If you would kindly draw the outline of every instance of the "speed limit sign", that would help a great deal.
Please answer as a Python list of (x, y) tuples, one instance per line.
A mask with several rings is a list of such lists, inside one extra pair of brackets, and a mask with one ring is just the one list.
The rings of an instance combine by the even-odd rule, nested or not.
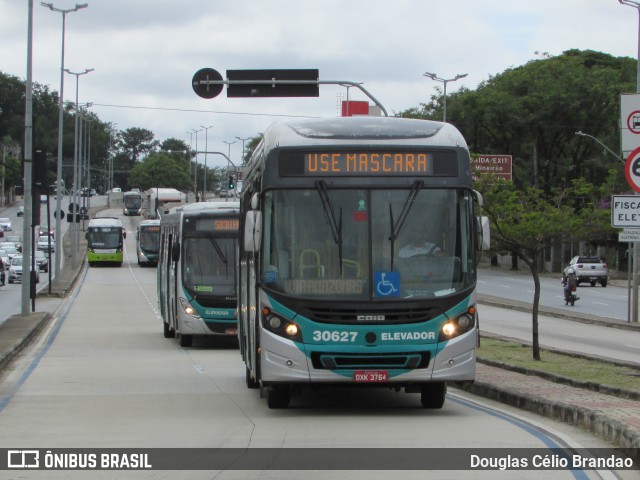
[(625, 170), (625, 175), (628, 183), (636, 192), (640, 193), (640, 147), (638, 147), (629, 154), (626, 161)]

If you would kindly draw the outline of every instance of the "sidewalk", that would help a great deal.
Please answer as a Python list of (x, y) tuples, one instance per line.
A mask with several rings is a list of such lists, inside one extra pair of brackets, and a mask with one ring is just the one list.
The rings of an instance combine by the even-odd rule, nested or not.
[[(640, 401), (597, 392), (579, 387), (577, 383), (568, 385), (540, 377), (533, 372), (518, 372), (484, 363), (478, 359), (476, 382), (472, 385), (453, 385), (471, 393), (580, 427), (606, 439), (634, 459), (636, 465), (640, 465)], [(34, 313), (27, 316), (15, 315), (0, 325), (0, 369), (4, 366), (28, 344), (51, 318), (49, 313)], [(82, 260), (72, 269), (70, 260), (65, 262), (66, 267), (52, 287), (52, 295), (65, 296), (70, 292), (83, 268), (86, 243), (80, 242), (78, 256)], [(530, 308), (523, 304), (479, 296), (479, 303), (493, 304), (508, 308)], [(640, 327), (620, 322), (608, 322), (604, 319), (590, 318), (586, 315), (580, 319), (571, 319), (594, 322), (640, 331)], [(547, 309), (541, 310), (540, 315), (567, 314)], [(65, 241), (65, 255), (70, 255), (70, 244), (68, 249)]]

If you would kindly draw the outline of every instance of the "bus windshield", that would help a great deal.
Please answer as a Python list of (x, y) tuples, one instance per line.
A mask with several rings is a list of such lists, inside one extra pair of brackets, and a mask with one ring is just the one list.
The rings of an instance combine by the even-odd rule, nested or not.
[(142, 203), (142, 199), (140, 195), (138, 194), (135, 194), (131, 195), (125, 195), (124, 198), (124, 206), (127, 208), (134, 209), (138, 209), (141, 207)]
[(122, 229), (117, 227), (92, 227), (88, 229), (88, 245), (90, 248), (111, 249), (115, 249), (122, 248)]
[(319, 181), (316, 189), (296, 190), (273, 190), (265, 193), (263, 236), (264, 248), (262, 281), (264, 286), (294, 297), (311, 297), (319, 299), (366, 300), (388, 300), (396, 298), (434, 298), (452, 294), (474, 286), (476, 278), (473, 245), (468, 244), (472, 229), (473, 208), (471, 192), (466, 189), (426, 189), (418, 183), (406, 189), (329, 189)]
[(141, 227), (139, 235), (139, 244), (141, 249), (146, 252), (155, 253), (159, 252), (160, 234), (158, 225), (153, 227)]
[(192, 296), (199, 298), (206, 297), (228, 297), (236, 295), (235, 280), (236, 250), (236, 240), (232, 238), (208, 237), (188, 237), (183, 240), (182, 274), (184, 286)]

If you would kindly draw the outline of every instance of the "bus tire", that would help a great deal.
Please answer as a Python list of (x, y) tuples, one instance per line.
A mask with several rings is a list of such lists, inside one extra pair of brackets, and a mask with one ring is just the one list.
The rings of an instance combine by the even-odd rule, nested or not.
[(179, 341), (180, 346), (183, 347), (192, 347), (193, 337), (192, 335), (186, 335), (180, 334)]
[(174, 338), (175, 336), (175, 330), (171, 329), (170, 325), (166, 322), (163, 321), (163, 330), (164, 338)]
[(267, 390), (267, 404), (270, 409), (278, 409), (287, 408), (289, 404), (290, 400), (290, 390), (288, 386), (270, 386)]
[(437, 383), (423, 384), (421, 391), (421, 403), (424, 408), (433, 409), (439, 409), (443, 407), (445, 399), (446, 389), (446, 384), (442, 381)]

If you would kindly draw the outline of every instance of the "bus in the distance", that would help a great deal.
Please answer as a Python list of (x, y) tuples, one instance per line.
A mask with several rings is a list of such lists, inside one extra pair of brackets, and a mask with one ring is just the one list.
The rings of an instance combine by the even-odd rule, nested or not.
[(123, 194), (123, 215), (128, 216), (137, 216), (141, 214), (143, 197), (141, 193), (133, 191), (129, 191), (124, 193)]
[(89, 222), (85, 236), (87, 241), (87, 260), (90, 266), (105, 264), (121, 266), (123, 261), (123, 256), (124, 240), (126, 237), (126, 232), (120, 219), (113, 217), (92, 218)]
[(236, 293), (237, 247), (239, 232), (239, 202), (200, 202), (172, 208), (168, 214), (163, 215), (160, 221), (160, 251), (157, 272), (157, 293), (165, 338), (178, 337), (180, 346), (187, 347), (192, 345), (194, 336), (216, 335), (237, 337), (237, 297)]
[(240, 350), (246, 366), (246, 386), (263, 390), (270, 408), (287, 408), (292, 394), (305, 386), (340, 385), (378, 386), (418, 394), (424, 408), (441, 408), (445, 402), (446, 381), (474, 381), (478, 318), (476, 310), (476, 251), (481, 231), (474, 214), (481, 197), (472, 188), (470, 157), (466, 142), (457, 129), (448, 123), (400, 118), (354, 117), (275, 124), (268, 128), (245, 169), (241, 208), (238, 300)]
[(136, 236), (136, 253), (138, 265), (143, 266), (152, 266), (157, 265), (159, 253), (160, 235), (160, 220), (143, 220), (138, 226)]

